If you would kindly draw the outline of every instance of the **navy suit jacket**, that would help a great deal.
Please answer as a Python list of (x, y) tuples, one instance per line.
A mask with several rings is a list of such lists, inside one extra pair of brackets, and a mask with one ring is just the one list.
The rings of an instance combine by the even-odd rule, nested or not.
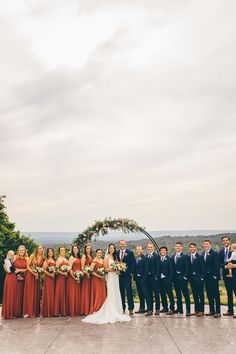
[(172, 281), (173, 280), (174, 272), (173, 262), (171, 258), (168, 256), (166, 256), (164, 261), (160, 261), (160, 279), (162, 274), (166, 277), (161, 279), (166, 279), (170, 281)]
[[(135, 260), (133, 251), (127, 250), (126, 248), (124, 257), (122, 261), (127, 264), (127, 268), (125, 272), (121, 272), (120, 276), (126, 276), (124, 275), (132, 276), (134, 275), (135, 267)], [(120, 260), (120, 251), (121, 250), (117, 251), (117, 258), (119, 262)]]
[[(215, 251), (211, 249), (208, 256), (207, 255), (206, 262), (204, 259), (205, 265), (205, 273), (206, 275), (210, 275), (215, 277), (218, 279), (220, 279), (220, 263), (219, 254)], [(205, 256), (205, 252), (203, 252), (203, 257)]]
[(204, 280), (205, 274), (205, 262), (203, 256), (198, 253), (196, 253), (195, 258), (193, 261), (193, 263), (191, 263), (191, 253), (189, 256), (190, 274), (190, 279)]
[(145, 273), (144, 275), (145, 277), (150, 276), (153, 278), (158, 279), (160, 274), (160, 256), (156, 253), (154, 251), (151, 258), (148, 257), (148, 254), (145, 256), (147, 260), (147, 266), (145, 269)]
[(172, 260), (174, 268), (174, 277), (175, 279), (184, 278), (187, 280), (189, 277), (189, 260), (188, 256), (182, 253), (181, 253), (177, 260), (177, 263), (175, 263), (175, 253), (172, 257)]
[[(225, 248), (222, 248), (219, 252), (219, 257), (220, 267), (222, 270), (223, 277), (225, 280), (227, 273), (228, 275), (228, 271), (229, 270), (225, 269), (225, 264), (226, 264), (224, 260), (225, 258)], [(231, 255), (231, 250), (228, 255), (228, 259)]]
[(140, 256), (141, 258), (138, 262), (136, 257), (135, 261), (135, 278), (145, 278), (145, 274), (147, 274), (149, 265), (148, 258), (146, 257), (143, 254)]

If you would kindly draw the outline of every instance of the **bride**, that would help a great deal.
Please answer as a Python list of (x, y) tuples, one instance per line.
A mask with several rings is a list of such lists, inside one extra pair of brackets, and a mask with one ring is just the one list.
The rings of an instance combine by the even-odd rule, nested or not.
[(121, 299), (119, 285), (119, 275), (111, 269), (111, 264), (117, 261), (116, 248), (114, 244), (109, 244), (107, 254), (105, 257), (104, 263), (106, 271), (108, 272), (107, 279), (107, 298), (102, 306), (99, 311), (85, 317), (82, 321), (89, 323), (102, 324), (119, 322), (130, 321), (131, 319), (130, 317), (121, 313), (123, 312)]

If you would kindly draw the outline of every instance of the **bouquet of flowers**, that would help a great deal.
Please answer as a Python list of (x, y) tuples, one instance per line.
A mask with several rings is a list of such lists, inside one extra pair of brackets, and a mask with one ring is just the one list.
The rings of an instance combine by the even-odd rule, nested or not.
[(56, 273), (57, 271), (57, 267), (55, 266), (48, 266), (47, 271), (50, 273)]
[(102, 277), (102, 278), (105, 277), (106, 273), (105, 268), (101, 267), (103, 268), (98, 268), (96, 272), (96, 273)]
[(37, 267), (39, 266), (34, 265), (32, 269), (34, 273), (42, 274), (41, 273), (43, 272), (43, 268), (41, 267)]
[(88, 278), (90, 278), (91, 275), (93, 271), (93, 267), (90, 266), (92, 265), (86, 265), (84, 268), (85, 272), (89, 273), (87, 275)]
[(121, 262), (115, 262), (111, 264), (111, 269), (117, 273), (118, 274), (122, 273), (120, 272), (125, 272), (127, 268), (127, 267), (126, 263), (119, 261)]
[(78, 270), (73, 273), (77, 282), (81, 282), (79, 281), (81, 280), (83, 276), (83, 272)]
[(59, 271), (64, 272), (62, 273), (66, 273), (70, 271), (71, 269), (72, 268), (68, 265), (63, 265), (59, 266)]

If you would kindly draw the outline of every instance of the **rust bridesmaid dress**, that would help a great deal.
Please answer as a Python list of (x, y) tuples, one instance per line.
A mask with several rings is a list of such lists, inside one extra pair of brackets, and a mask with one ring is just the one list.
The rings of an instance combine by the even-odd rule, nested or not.
[[(23, 277), (24, 280), (18, 280), (16, 276), (15, 280), (16, 284), (15, 303), (15, 317), (23, 317), (23, 305), (24, 291), (25, 278), (28, 272), (24, 273), (25, 277)], [(27, 269), (27, 261), (25, 258), (21, 258), (17, 257), (13, 264), (14, 267), (18, 269)]]
[(3, 294), (3, 298), (2, 315), (3, 319), (14, 319), (15, 315), (15, 308), (16, 288), (16, 277), (15, 273), (7, 273), (5, 278)]
[[(34, 318), (40, 315), (40, 275), (38, 279), (35, 278), (35, 277), (32, 273), (28, 271), (25, 280), (24, 294), (23, 309), (23, 316), (27, 315), (31, 318)], [(41, 267), (43, 266), (44, 258), (42, 258), (38, 263), (37, 261), (36, 266)], [(33, 266), (36, 263), (32, 263)]]
[[(81, 284), (74, 280), (72, 276), (70, 274), (67, 280), (66, 293), (66, 309), (67, 315), (73, 317), (73, 316), (77, 316), (81, 313), (80, 312), (81, 288)], [(72, 267), (72, 271), (74, 272), (80, 270), (81, 270), (81, 260), (77, 258), (74, 262)]]
[[(66, 289), (67, 277), (63, 275), (59, 274), (58, 274), (56, 279), (55, 290), (55, 295), (54, 312), (54, 316), (61, 316), (65, 317), (67, 315), (66, 310)], [(68, 265), (68, 261), (62, 261), (60, 265)]]
[[(90, 312), (90, 308), (91, 290), (91, 275), (89, 279), (86, 274), (85, 276), (84, 274), (81, 287), (81, 303), (80, 314), (83, 315), (88, 315)], [(94, 259), (86, 257), (85, 266), (87, 265), (91, 265), (91, 264), (93, 260)]]
[[(105, 301), (106, 297), (106, 290), (105, 281), (104, 277), (103, 279), (97, 277), (93, 275), (92, 278), (91, 291), (90, 310), (90, 314), (94, 313), (92, 312), (97, 312), (101, 307)], [(98, 268), (104, 268), (104, 265), (97, 262), (93, 262), (95, 263), (94, 270), (94, 272), (96, 272)]]
[[(43, 287), (42, 297), (41, 310), (40, 315), (43, 317), (53, 317), (54, 315), (54, 306), (55, 286), (55, 277), (51, 277), (45, 274), (44, 289)], [(48, 264), (49, 268), (51, 266), (55, 266), (56, 262), (54, 261), (49, 261)]]

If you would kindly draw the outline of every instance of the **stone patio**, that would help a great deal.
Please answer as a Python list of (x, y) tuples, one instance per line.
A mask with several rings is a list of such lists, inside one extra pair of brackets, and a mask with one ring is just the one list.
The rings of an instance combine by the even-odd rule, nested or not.
[(108, 325), (94, 325), (81, 322), (81, 317), (75, 318), (24, 319), (8, 320), (0, 320), (0, 353), (5, 354), (12, 353), (17, 354), (28, 353), (32, 354), (51, 353), (59, 353), (68, 354), (72, 353), (105, 354), (142, 353), (146, 354), (167, 353), (171, 354), (180, 353), (230, 353), (234, 353), (236, 348), (236, 319), (223, 317), (220, 319), (187, 317), (180, 315), (175, 315), (171, 317), (163, 315), (146, 318), (142, 315), (135, 315), (131, 322)]

